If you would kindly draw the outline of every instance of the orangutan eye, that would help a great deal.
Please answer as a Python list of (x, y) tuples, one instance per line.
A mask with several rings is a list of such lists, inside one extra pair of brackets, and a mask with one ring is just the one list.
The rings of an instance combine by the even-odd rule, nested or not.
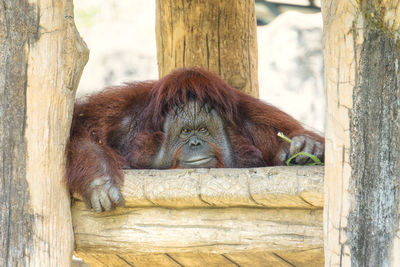
[(181, 133), (185, 134), (189, 134), (190, 132), (190, 130), (186, 128), (183, 128), (181, 132)]

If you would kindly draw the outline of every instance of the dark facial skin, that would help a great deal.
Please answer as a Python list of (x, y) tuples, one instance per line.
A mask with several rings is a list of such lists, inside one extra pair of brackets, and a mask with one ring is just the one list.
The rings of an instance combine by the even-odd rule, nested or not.
[(169, 113), (164, 124), (163, 130), (166, 135), (165, 141), (162, 145), (160, 150), (153, 162), (152, 167), (165, 169), (173, 167), (190, 168), (210, 168), (218, 166), (218, 158), (221, 160), (220, 165), (227, 167), (233, 167), (231, 147), (224, 128), (224, 122), (218, 114), (210, 106), (201, 104), (195, 101), (191, 101), (182, 108), (177, 108)]

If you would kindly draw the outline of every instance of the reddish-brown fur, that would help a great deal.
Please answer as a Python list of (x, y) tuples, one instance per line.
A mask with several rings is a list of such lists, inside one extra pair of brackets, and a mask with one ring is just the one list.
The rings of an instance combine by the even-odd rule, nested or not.
[[(317, 134), (306, 130), (295, 119), (276, 108), (260, 101), (232, 88), (218, 76), (200, 68), (177, 69), (158, 81), (141, 83), (134, 83), (119, 87), (112, 87), (100, 93), (87, 98), (83, 103), (76, 103), (70, 139), (67, 149), (67, 178), (71, 190), (80, 193), (84, 191), (90, 181), (98, 177), (106, 175), (112, 177), (115, 184), (119, 186), (123, 181), (121, 168), (150, 168), (153, 158), (158, 152), (165, 137), (162, 128), (167, 114), (174, 107), (183, 105), (188, 102), (190, 97), (194, 97), (202, 103), (208, 103), (226, 120), (226, 131), (232, 147), (235, 167), (246, 167), (283, 165), (279, 158), (279, 151), (287, 144), (275, 135), (280, 131), (290, 137), (298, 135), (307, 135), (320, 142), (324, 142), (323, 138)], [(224, 167), (221, 160), (218, 167)]]

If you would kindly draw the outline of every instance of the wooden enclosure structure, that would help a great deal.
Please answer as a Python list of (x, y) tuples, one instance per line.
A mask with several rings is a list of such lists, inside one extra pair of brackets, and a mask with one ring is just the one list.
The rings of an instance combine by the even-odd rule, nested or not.
[(75, 236), (75, 254), (91, 266), (275, 266), (323, 266), (323, 242), (322, 219), (323, 195), (323, 167), (273, 167), (269, 168), (237, 169), (194, 169), (160, 171), (156, 170), (125, 170), (126, 181), (122, 191), (126, 201), (126, 207), (110, 212), (98, 213), (88, 210), (81, 201), (76, 201), (72, 208), (72, 213)]

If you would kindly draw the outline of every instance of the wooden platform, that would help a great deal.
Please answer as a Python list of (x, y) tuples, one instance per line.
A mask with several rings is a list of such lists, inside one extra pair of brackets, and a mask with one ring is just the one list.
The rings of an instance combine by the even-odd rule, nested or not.
[(98, 213), (88, 210), (80, 200), (76, 201), (72, 208), (76, 247), (75, 254), (91, 266), (314, 266), (324, 266), (323, 250), (322, 210), (323, 206), (323, 167), (274, 167), (270, 168), (235, 169), (157, 170), (129, 170), (125, 172), (126, 181), (123, 190), (123, 194), (126, 200), (126, 207), (112, 212)]

